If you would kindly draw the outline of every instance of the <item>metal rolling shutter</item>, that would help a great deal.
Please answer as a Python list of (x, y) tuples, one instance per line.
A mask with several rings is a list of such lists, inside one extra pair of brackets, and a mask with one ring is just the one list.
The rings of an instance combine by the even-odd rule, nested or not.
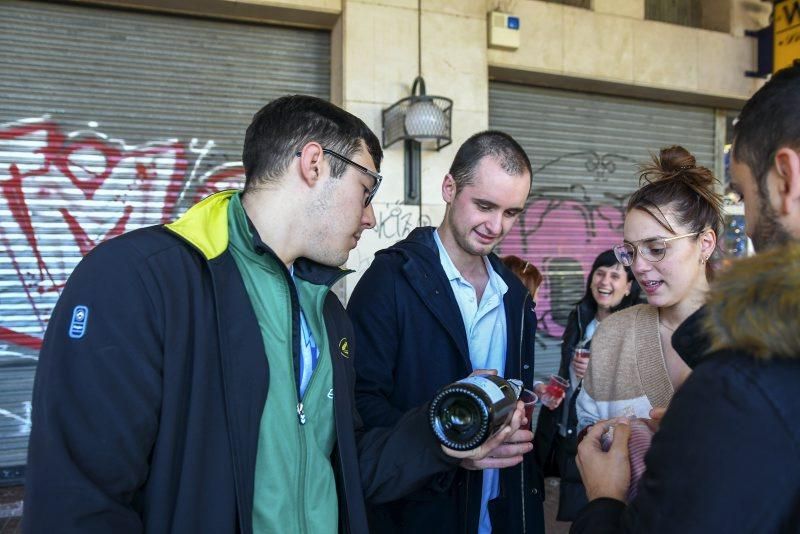
[(62, 285), (81, 257), (100, 241), (141, 226), (159, 223), (182, 211), (198, 197), (241, 180), (240, 158), (244, 130), (255, 112), (268, 101), (286, 93), (303, 93), (328, 98), (330, 90), (330, 32), (224, 22), (70, 5), (9, 1), (0, 4), (0, 245), (0, 468), (0, 480), (18, 477), (26, 460), (31, 390), (37, 355), (47, 321)]
[(490, 127), (506, 131), (518, 140), (531, 158), (534, 172), (532, 193), (523, 216), (500, 247), (501, 254), (516, 254), (535, 264), (546, 277), (536, 305), (540, 324), (537, 335), (536, 375), (541, 378), (557, 371), (560, 358), (560, 337), (572, 306), (584, 294), (586, 277), (597, 254), (621, 240), (624, 205), (628, 196), (638, 187), (635, 164), (646, 161), (663, 146), (682, 144), (696, 156), (698, 163), (713, 169), (714, 155), (714, 111), (710, 109), (546, 89), (492, 82), (490, 86)]

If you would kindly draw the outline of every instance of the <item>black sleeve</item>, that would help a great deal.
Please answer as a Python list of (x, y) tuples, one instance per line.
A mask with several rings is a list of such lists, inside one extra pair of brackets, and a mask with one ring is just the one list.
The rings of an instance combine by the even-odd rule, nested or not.
[(357, 407), (367, 428), (379, 426), (391, 426), (403, 416), (402, 412), (392, 405), (389, 400), (394, 388), (394, 374), (399, 346), (399, 338), (396, 303), (395, 283), (399, 273), (394, 272), (392, 260), (384, 256), (378, 255), (359, 281), (354, 290), (348, 303), (347, 311), (353, 323), (356, 338), (360, 347), (354, 363), (357, 375), (355, 390)]
[(617, 526), (607, 507), (592, 504), (583, 510), (573, 528), (573, 532), (699, 533), (716, 532), (772, 532), (780, 522), (775, 516), (795, 508), (798, 471), (796, 458), (787, 448), (793, 439), (785, 421), (741, 359), (717, 357), (700, 365), (676, 394), (646, 457), (647, 470), (640, 484), (637, 498), (629, 504)]
[(624, 502), (608, 498), (600, 498), (589, 502), (572, 524), (570, 530), (570, 534), (590, 533), (595, 534), (608, 534), (620, 532), (620, 523), (622, 516), (626, 509), (626, 506)]
[(711, 345), (711, 340), (703, 324), (707, 314), (706, 307), (702, 306), (685, 320), (675, 331), (671, 338), (671, 342), (674, 349), (689, 367), (693, 369), (702, 362)]
[(376, 504), (400, 499), (417, 490), (434, 484), (442, 486), (441, 477), (451, 481), (460, 460), (446, 456), (430, 428), (427, 417), (428, 404), (407, 412), (392, 428), (377, 428), (361, 433), (358, 443), (362, 482), (366, 499)]
[[(388, 502), (402, 498), (421, 488), (438, 489), (439, 485), (451, 482), (460, 460), (445, 455), (428, 423), (428, 405), (421, 406), (400, 415), (394, 426), (379, 426), (369, 429), (365, 426), (354, 399), (355, 371), (351, 361), (359, 361), (362, 346), (360, 338), (351, 331), (347, 336), (352, 340), (353, 360), (343, 360), (345, 382), (342, 386), (350, 395), (349, 402), (362, 491), (366, 500), (375, 503)], [(327, 303), (332, 308), (341, 307), (337, 298), (333, 297)], [(350, 320), (340, 326), (346, 330), (350, 328)]]
[(580, 340), (576, 339), (579, 331), (578, 322), (577, 307), (574, 307), (570, 314), (562, 337), (561, 346), (561, 358), (559, 368), (559, 376), (565, 377), (569, 377), (569, 370), (572, 360), (573, 352)]
[[(161, 339), (159, 326), (162, 318), (127, 249), (110, 245), (113, 241), (96, 249), (78, 265), (65, 287), (49, 322), (38, 364), (33, 395), (32, 426), (26, 477), (24, 532), (92, 532), (127, 533), (142, 532), (143, 526), (133, 503), (135, 493), (146, 481), (148, 474), (148, 456), (155, 439), (161, 399)], [(85, 313), (82, 335), (78, 316)]]

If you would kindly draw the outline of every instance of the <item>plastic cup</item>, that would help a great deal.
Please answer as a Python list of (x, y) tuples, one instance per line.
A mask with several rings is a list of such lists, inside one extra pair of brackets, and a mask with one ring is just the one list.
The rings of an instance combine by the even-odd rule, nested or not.
[(539, 399), (537, 395), (533, 392), (527, 389), (523, 389), (522, 393), (520, 395), (519, 400), (524, 403), (525, 414), (528, 421), (528, 427), (532, 426), (533, 422), (533, 414), (534, 408)]
[(541, 398), (543, 404), (549, 407), (565, 396), (565, 392), (569, 387), (569, 382), (565, 379), (557, 375), (550, 375), (549, 382), (545, 387), (545, 391)]
[(574, 349), (574, 357), (578, 357), (588, 359), (591, 357), (591, 352), (589, 348), (581, 347)]

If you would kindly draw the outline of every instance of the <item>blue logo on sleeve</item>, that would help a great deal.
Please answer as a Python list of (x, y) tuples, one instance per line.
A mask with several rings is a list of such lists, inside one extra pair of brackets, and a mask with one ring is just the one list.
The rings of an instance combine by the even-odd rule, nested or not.
[(87, 307), (82, 305), (79, 305), (74, 308), (71, 321), (69, 327), (69, 337), (75, 339), (79, 339), (83, 337), (86, 331), (89, 311)]

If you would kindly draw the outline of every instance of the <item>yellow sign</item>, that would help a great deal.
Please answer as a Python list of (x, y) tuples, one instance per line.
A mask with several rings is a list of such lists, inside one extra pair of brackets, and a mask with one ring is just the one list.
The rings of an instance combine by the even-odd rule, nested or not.
[(773, 72), (792, 65), (794, 61), (800, 59), (800, 0), (783, 0), (775, 3), (773, 12), (774, 24), (774, 51)]

